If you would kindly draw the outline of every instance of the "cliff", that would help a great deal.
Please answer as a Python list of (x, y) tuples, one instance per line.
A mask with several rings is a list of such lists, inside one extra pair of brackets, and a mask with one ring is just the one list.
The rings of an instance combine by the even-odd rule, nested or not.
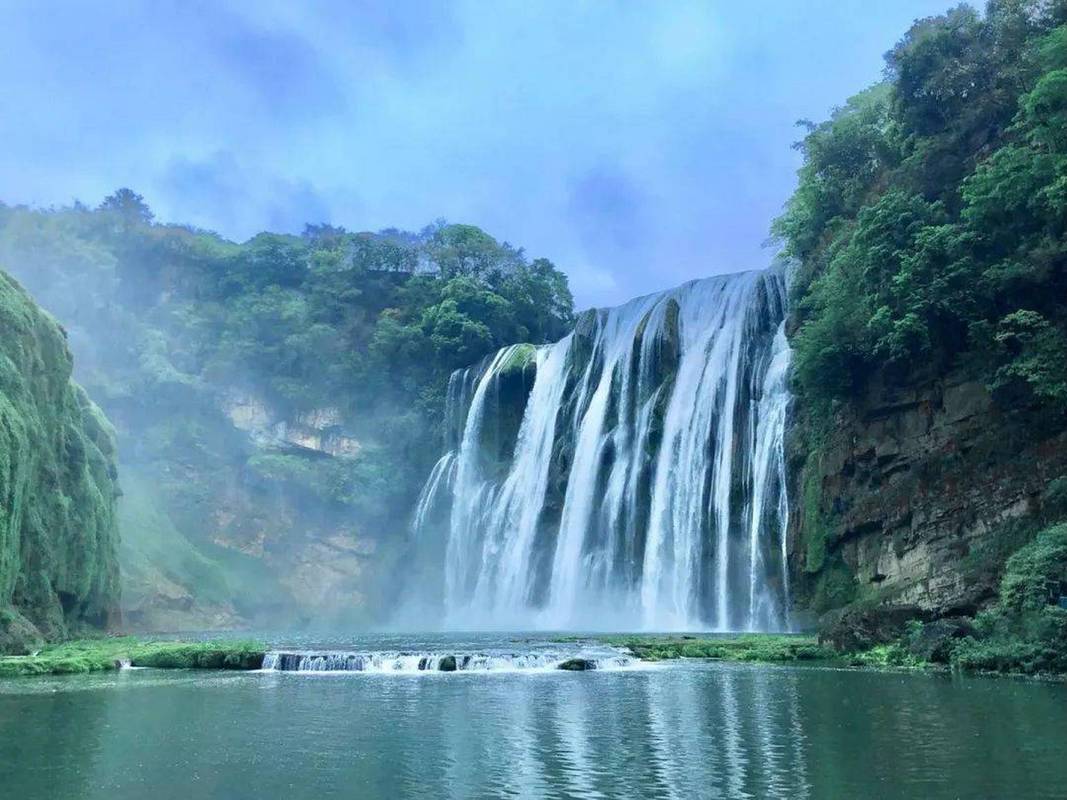
[(952, 662), (1028, 671), (1067, 670), (1067, 611), (1059, 605), (1067, 582), (1063, 497), (1067, 483), (1067, 217), (1064, 212), (1067, 141), (1063, 136), (1067, 72), (1067, 7), (1060, 3), (991, 3), (984, 16), (965, 4), (917, 22), (887, 55), (884, 79), (841, 105), (827, 121), (810, 126), (802, 142), (798, 187), (774, 227), (794, 261), (790, 322), (796, 414), (791, 446), (794, 501), (790, 542), (796, 604), (819, 614), (838, 609), (822, 622), (824, 631), (837, 645), (853, 649), (922, 629), (917, 620), (955, 619), (964, 650), (953, 648)]
[(995, 402), (985, 385), (961, 367), (900, 383), (878, 372), (851, 402), (837, 404), (830, 417), (822, 417), (801, 399), (789, 446), (794, 501), (790, 521), (790, 550), (795, 606), (818, 615), (853, 604), (852, 609), (880, 609), (896, 619), (887, 632), (897, 632), (904, 619), (971, 616), (994, 603), (1008, 556), (1032, 540), (1041, 527), (1057, 520), (1063, 511), (1058, 489), (1067, 474), (1067, 432), (1030, 407), (1007, 409)]
[(113, 434), (110, 425), (82, 389), (71, 381), (72, 360), (62, 328), (39, 308), (15, 280), (0, 271), (0, 533), (0, 652), (20, 650), (42, 639), (57, 639), (86, 627), (103, 627), (117, 607), (119, 596), (116, 507), (118, 493)]

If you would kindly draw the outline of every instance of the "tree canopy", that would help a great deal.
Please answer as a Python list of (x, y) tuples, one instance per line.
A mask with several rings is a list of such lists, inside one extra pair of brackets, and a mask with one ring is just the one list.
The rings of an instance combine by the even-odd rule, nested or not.
[(798, 264), (795, 279), (795, 379), (798, 390), (814, 398), (845, 398), (877, 368), (905, 375), (967, 359), (1004, 402), (1035, 405), (1063, 413), (1067, 407), (1067, 8), (1063, 0), (993, 0), (982, 15), (964, 4), (941, 16), (920, 20), (887, 55), (885, 80), (849, 100), (827, 121), (811, 128), (799, 146), (804, 158), (797, 190), (773, 228)]

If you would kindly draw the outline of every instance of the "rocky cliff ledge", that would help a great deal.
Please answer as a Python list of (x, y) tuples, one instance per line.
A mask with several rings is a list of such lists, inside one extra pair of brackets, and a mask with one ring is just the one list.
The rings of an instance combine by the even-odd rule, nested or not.
[(1039, 525), (1057, 517), (1057, 479), (1067, 474), (1067, 435), (1025, 409), (999, 409), (984, 386), (960, 370), (898, 387), (877, 376), (853, 402), (821, 416), (801, 405), (789, 447), (793, 479), (790, 547), (796, 606), (820, 614), (850, 603), (902, 610), (901, 616), (937, 617), (973, 613), (993, 600), (1006, 558), (1034, 535)]
[(16, 281), (0, 271), (0, 652), (24, 650), (42, 639), (57, 639), (88, 626), (103, 627), (118, 604), (118, 580), (116, 504), (117, 493), (114, 441), (110, 425), (80, 387), (71, 382), (72, 361), (61, 326), (39, 308)]

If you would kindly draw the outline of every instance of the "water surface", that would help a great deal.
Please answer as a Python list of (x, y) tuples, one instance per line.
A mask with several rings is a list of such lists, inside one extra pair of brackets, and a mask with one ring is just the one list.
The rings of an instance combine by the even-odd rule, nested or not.
[[(0, 796), (7, 798), (287, 798), (505, 797), (790, 798), (1063, 798), (1067, 790), (1067, 685), (1040, 682), (758, 665), (692, 662), (576, 673), (545, 669), (439, 673), (204, 673), (133, 670), (100, 675), (0, 680)], [(558, 648), (551, 643), (471, 636), (421, 639), (413, 645), (505, 650)], [(403, 646), (399, 640), (340, 639), (278, 643), (318, 648)]]

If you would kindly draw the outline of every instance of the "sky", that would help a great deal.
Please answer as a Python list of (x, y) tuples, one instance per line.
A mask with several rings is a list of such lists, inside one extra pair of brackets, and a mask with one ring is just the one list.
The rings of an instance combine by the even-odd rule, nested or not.
[(0, 0), (0, 202), (47, 207), (80, 200), (93, 206), (120, 185), (142, 193), (160, 220), (192, 224), (240, 241), (262, 230), (300, 233), (305, 223), (328, 222), (351, 230), (418, 229), (437, 219), (475, 224), (535, 257), (548, 257), (568, 274), (578, 307), (612, 304), (697, 277), (764, 267), (774, 258), (768, 228), (796, 185), (798, 119), (819, 120), (882, 74), (882, 56), (917, 18), (943, 12), (954, 0), (664, 0), (657, 2), (462, 0), (451, 2), (378, 0), (214, 2)]

